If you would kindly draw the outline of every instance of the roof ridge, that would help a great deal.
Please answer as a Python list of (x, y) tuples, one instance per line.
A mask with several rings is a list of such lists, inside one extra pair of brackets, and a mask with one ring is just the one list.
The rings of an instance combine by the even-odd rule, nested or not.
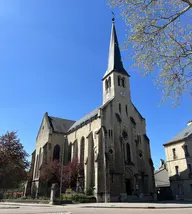
[(187, 126), (183, 129), (181, 130), (183, 131), (181, 131), (169, 140), (167, 143), (166, 143), (162, 145), (167, 145), (171, 143), (177, 142), (183, 140), (188, 137), (188, 136), (192, 134), (192, 126), (190, 125), (188, 126)]
[(71, 121), (75, 121), (76, 120), (67, 119), (59, 117), (52, 116), (48, 116), (48, 117), (53, 118), (65, 120)]
[[(92, 117), (93, 117), (98, 113), (95, 111), (98, 111), (100, 107), (100, 106), (96, 108), (83, 116), (82, 116), (79, 120), (75, 121), (75, 123), (67, 130), (70, 131), (74, 128), (75, 128), (80, 125), (84, 122), (88, 120)], [(89, 116), (90, 114), (90, 117), (85, 117), (88, 116)], [(95, 112), (95, 114), (91, 114), (94, 113)]]
[(68, 130), (68, 132), (69, 132), (79, 126), (83, 123), (91, 118), (96, 116), (98, 112), (99, 109), (103, 108), (111, 102), (114, 98), (113, 96), (112, 98), (107, 101), (106, 103), (101, 105), (88, 113), (75, 122)]

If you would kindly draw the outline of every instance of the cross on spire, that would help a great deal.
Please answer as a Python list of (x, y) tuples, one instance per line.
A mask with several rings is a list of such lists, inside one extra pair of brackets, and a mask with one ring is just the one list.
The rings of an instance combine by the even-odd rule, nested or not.
[(112, 22), (116, 21), (115, 20), (115, 13), (112, 11), (111, 11), (113, 18), (112, 17)]

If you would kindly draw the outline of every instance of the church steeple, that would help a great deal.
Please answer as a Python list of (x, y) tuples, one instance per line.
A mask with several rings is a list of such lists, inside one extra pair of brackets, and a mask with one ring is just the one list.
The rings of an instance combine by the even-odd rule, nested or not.
[(119, 73), (128, 76), (130, 75), (124, 70), (122, 61), (119, 47), (118, 42), (115, 26), (114, 19), (113, 17), (112, 21), (112, 25), (111, 34), (109, 50), (108, 63), (108, 67), (106, 72), (103, 78), (103, 79), (109, 75), (110, 75), (110, 73), (114, 71), (114, 72)]
[(104, 104), (110, 100), (110, 99), (115, 98), (119, 101), (124, 100), (123, 102), (129, 102), (130, 100), (130, 90), (129, 79), (129, 75), (124, 68), (123, 65), (121, 58), (120, 49), (118, 43), (118, 41), (115, 27), (114, 18), (113, 18), (112, 22), (112, 26), (110, 43), (109, 52), (108, 63), (108, 67), (106, 72), (102, 80), (103, 82), (103, 104)]

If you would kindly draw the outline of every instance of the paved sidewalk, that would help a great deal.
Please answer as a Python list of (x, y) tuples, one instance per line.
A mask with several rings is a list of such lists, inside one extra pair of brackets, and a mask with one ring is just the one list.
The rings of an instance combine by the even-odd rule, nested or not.
[(30, 206), (45, 207), (51, 207), (56, 205), (45, 204), (33, 203), (22, 203), (8, 202), (0, 202), (0, 208), (3, 206)]
[(9, 205), (5, 205), (1, 203), (0, 204), (0, 209), (16, 209), (21, 208), (17, 205), (13, 206)]
[(0, 205), (0, 209), (2, 209), (2, 207), (12, 208), (29, 206), (46, 208), (50, 207), (54, 207), (77, 208), (115, 208), (134, 209), (168, 209), (187, 208), (192, 208), (192, 202), (181, 202), (177, 201), (179, 202), (160, 203), (128, 203), (130, 202), (125, 203), (121, 202), (122, 203), (94, 203), (70, 204), (59, 205), (39, 204), (35, 204), (17, 203), (1, 202)]
[(167, 209), (188, 208), (192, 208), (192, 203), (186, 202), (174, 202), (172, 203), (96, 203), (86, 204), (82, 204), (66, 205), (67, 209), (69, 207), (75, 207), (73, 206), (80, 208), (121, 208), (138, 209)]

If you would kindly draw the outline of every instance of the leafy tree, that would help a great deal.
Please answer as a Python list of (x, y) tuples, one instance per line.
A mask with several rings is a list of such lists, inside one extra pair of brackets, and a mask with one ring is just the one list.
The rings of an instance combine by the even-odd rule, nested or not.
[(27, 177), (27, 171), (26, 171), (29, 166), (29, 163), (27, 159), (28, 155), (24, 149), (23, 146), (18, 138), (16, 134), (16, 132), (7, 132), (7, 133), (1, 136), (0, 137), (0, 189), (4, 189), (2, 190), (13, 188), (17, 188)]
[(79, 180), (78, 184), (81, 189), (85, 189), (83, 188), (84, 180), (84, 170), (83, 163), (79, 163), (78, 159), (76, 158), (75, 158), (65, 166), (63, 172), (63, 181), (64, 185), (68, 187), (75, 188), (77, 184), (77, 180)]
[(192, 0), (114, 0), (108, 0), (109, 6), (120, 8), (125, 23), (129, 29), (125, 44), (126, 49), (131, 42), (133, 45), (135, 65), (144, 68), (144, 74), (147, 75), (156, 69), (160, 71), (157, 80), (158, 85), (163, 88), (164, 98), (168, 98), (173, 99), (174, 103), (178, 104), (183, 93), (187, 90), (191, 90), (192, 74), (191, 70), (192, 66), (192, 27), (191, 23), (192, 17)]
[(61, 165), (58, 160), (55, 160), (47, 163), (43, 163), (41, 167), (41, 169), (40, 180), (45, 181), (53, 181), (57, 183), (61, 182), (60, 181), (61, 171)]
[[(67, 187), (71, 187), (75, 188), (77, 183), (78, 177), (81, 177), (81, 179), (84, 183), (84, 176), (83, 165), (79, 163), (78, 159), (75, 158), (65, 166), (63, 166), (63, 177), (62, 175), (63, 180), (62, 181), (64, 186)], [(45, 163), (42, 165), (41, 170), (40, 179), (41, 181), (52, 182), (60, 183), (61, 173), (61, 165), (58, 160), (57, 162), (56, 160), (51, 162)]]

